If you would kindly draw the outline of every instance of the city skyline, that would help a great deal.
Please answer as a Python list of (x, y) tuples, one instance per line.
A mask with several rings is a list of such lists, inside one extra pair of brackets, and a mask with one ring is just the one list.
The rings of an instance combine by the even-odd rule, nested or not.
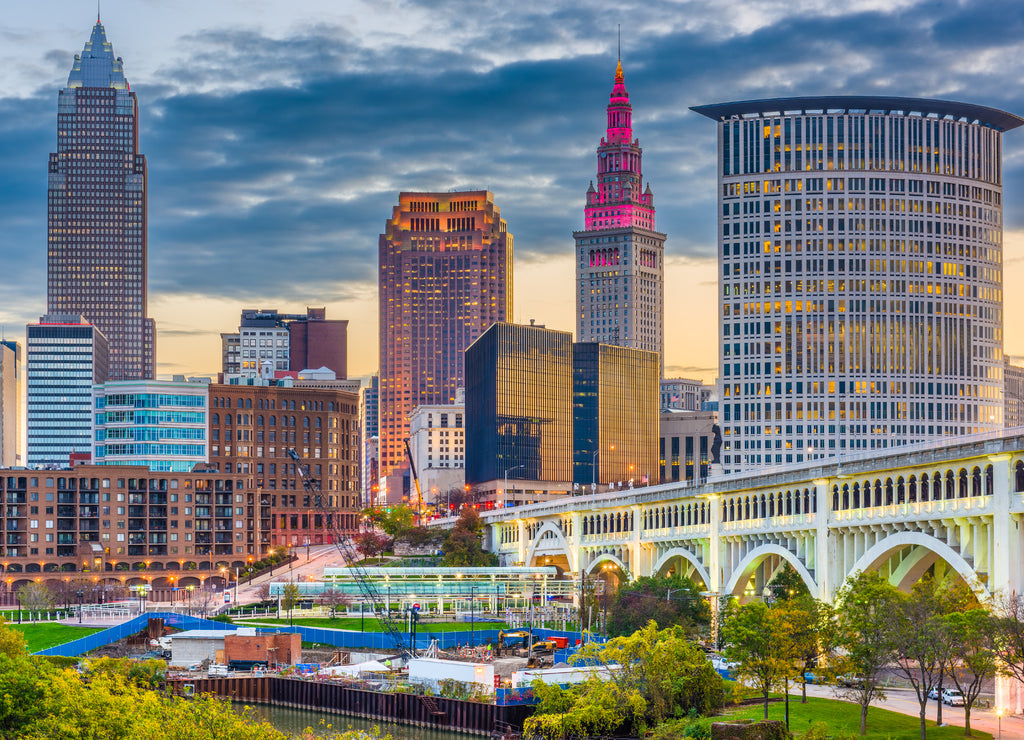
[[(652, 188), (658, 196), (659, 230), (670, 234), (666, 257), (666, 374), (712, 379), (717, 374), (715, 136), (688, 106), (787, 95), (868, 94), (934, 97), (1024, 112), (1024, 97), (1010, 81), (1021, 49), (1011, 4), (898, 3), (889, 11), (869, 1), (839, 11), (811, 1), (795, 9), (738, 3), (725, 10), (713, 4), (612, 6), (616, 13), (528, 3), (503, 11), (502, 21), (468, 19), (454, 7), (396, 3), (391, 14), (368, 4), (306, 4), (300, 12), (285, 3), (145, 6), (107, 0), (101, 19), (140, 99), (140, 148), (147, 153), (150, 173), (150, 315), (159, 322), (157, 374), (215, 372), (219, 364), (219, 333), (244, 306), (273, 305), (288, 312), (325, 304), (333, 317), (350, 320), (351, 375), (365, 375), (376, 369), (376, 264), (374, 238), (398, 191), (489, 188), (517, 239), (515, 322), (535, 319), (553, 328), (574, 329), (572, 230), (578, 229), (583, 183), (593, 176), (593, 142), (600, 137), (615, 51), (615, 24), (623, 22), (623, 60)], [(23, 341), (24, 326), (45, 312), (46, 181), (39, 173), (54, 145), (53, 98), (95, 20), (91, 5), (66, 1), (10, 9), (0, 58), (10, 74), (0, 105), (5, 182), (0, 207), (0, 259), (6, 277), (0, 320), (7, 338)], [(1005, 151), (1006, 285), (1024, 275), (1020, 255), (1024, 241), (1024, 144), (1007, 138)], [(1007, 321), (1006, 351), (1024, 355), (1024, 329)], [(1005, 315), (1013, 317), (1023, 300), (1008, 290)]]

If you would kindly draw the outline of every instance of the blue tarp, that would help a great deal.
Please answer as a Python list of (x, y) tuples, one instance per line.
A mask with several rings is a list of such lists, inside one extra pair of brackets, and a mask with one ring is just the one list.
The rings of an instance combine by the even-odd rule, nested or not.
[[(233, 631), (241, 626), (173, 613), (151, 612), (136, 617), (124, 623), (76, 640), (38, 652), (37, 655), (78, 656), (145, 630), (149, 619), (159, 618), (164, 620), (165, 625), (182, 630), (199, 629)], [(377, 632), (360, 632), (299, 626), (283, 626), (277, 627), (259, 627), (261, 633), (298, 632), (303, 641), (353, 649), (366, 649), (384, 652), (395, 651), (394, 642), (388, 634)], [(463, 630), (452, 632), (431, 632), (425, 623), (417, 630), (416, 649), (427, 649), (435, 637), (442, 649), (471, 644), (482, 645), (489, 640), (496, 641), (499, 631), (491, 629)], [(542, 639), (553, 635), (568, 637), (570, 647), (580, 639), (580, 633), (534, 628), (535, 639)], [(565, 662), (574, 649), (556, 652), (555, 662)], [(410, 642), (409, 634), (402, 633), (406, 643)]]

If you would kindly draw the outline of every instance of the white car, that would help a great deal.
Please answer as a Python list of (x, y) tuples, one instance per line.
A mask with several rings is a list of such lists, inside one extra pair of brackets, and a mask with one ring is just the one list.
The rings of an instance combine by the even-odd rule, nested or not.
[(929, 699), (939, 700), (940, 696), (938, 688), (933, 687), (929, 690), (927, 695)]
[(942, 693), (942, 702), (950, 706), (963, 706), (965, 703), (965, 697), (958, 689), (944, 689)]

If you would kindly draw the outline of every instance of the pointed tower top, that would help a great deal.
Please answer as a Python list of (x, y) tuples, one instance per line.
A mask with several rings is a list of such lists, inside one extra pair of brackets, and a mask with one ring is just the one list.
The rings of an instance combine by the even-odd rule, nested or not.
[(615, 84), (624, 84), (624, 77), (622, 68), (621, 59), (620, 59), (617, 64), (615, 75)]
[(67, 83), (67, 88), (81, 88), (79, 87), (126, 89), (130, 88), (123, 74), (123, 66), (120, 58), (115, 57), (112, 46), (106, 37), (102, 23), (97, 19), (89, 40), (85, 45), (81, 54), (77, 55)]

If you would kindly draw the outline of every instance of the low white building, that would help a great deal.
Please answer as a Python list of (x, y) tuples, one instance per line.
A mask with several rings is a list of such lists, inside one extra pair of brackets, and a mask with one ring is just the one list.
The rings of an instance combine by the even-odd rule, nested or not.
[[(171, 645), (171, 657), (169, 661), (169, 666), (185, 667), (208, 660), (212, 663), (217, 662), (216, 652), (224, 650), (224, 639), (226, 634), (237, 634), (232, 630), (190, 630), (170, 635)], [(255, 628), (247, 628), (254, 634)], [(244, 629), (240, 627), (239, 634)]]
[(439, 693), (441, 682), (447, 678), (461, 683), (473, 685), (473, 689), (482, 693), (494, 693), (494, 665), (485, 663), (472, 663), (429, 658), (413, 658), (408, 661), (408, 677), (411, 682), (429, 686), (435, 693)]
[(446, 494), (451, 489), (461, 490), (465, 484), (465, 414), (464, 391), (461, 389), (456, 393), (456, 404), (416, 406), (410, 417), (410, 442), (424, 500), (429, 503), (438, 502), (443, 508)]

